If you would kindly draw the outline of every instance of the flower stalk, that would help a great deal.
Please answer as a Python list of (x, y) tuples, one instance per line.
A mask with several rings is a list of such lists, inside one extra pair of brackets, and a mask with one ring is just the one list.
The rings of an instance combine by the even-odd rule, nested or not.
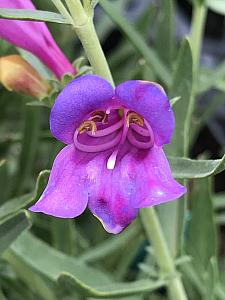
[(161, 225), (160, 224), (156, 213), (153, 207), (149, 207), (141, 210), (141, 218), (146, 235), (148, 239), (153, 246), (156, 258), (161, 271), (161, 272), (172, 276), (168, 286), (171, 299), (176, 300), (187, 300), (187, 296), (182, 283), (176, 271), (173, 260), (169, 251), (169, 249), (162, 231)]
[(106, 59), (98, 38), (93, 22), (93, 14), (89, 12), (86, 12), (80, 1), (81, 0), (65, 0), (68, 7), (74, 22), (74, 28), (78, 37), (80, 40), (86, 53), (88, 59), (90, 63), (93, 68), (94, 73), (99, 75), (108, 80), (112, 84), (114, 85), (113, 79)]

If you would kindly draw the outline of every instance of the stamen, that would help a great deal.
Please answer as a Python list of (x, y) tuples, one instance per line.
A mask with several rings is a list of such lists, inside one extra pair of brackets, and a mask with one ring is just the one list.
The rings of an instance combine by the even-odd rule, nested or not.
[(97, 131), (97, 127), (94, 121), (90, 120), (88, 120), (83, 122), (82, 122), (78, 129), (77, 128), (78, 133), (81, 133), (79, 134), (89, 131), (91, 131), (91, 134), (94, 135), (95, 135), (96, 131)]
[[(138, 141), (136, 137), (134, 136), (132, 132), (134, 130), (129, 130), (127, 137), (130, 143), (136, 147), (142, 149), (148, 149), (152, 147), (154, 143), (154, 135), (151, 127), (147, 121), (145, 119), (145, 124), (148, 130), (148, 135), (150, 139), (148, 142), (142, 142)], [(142, 136), (144, 136), (143, 134)]]
[(99, 152), (107, 150), (112, 148), (118, 144), (121, 138), (122, 133), (120, 132), (117, 134), (115, 138), (104, 144), (94, 145), (87, 145), (82, 143), (78, 141), (78, 134), (79, 134), (78, 130), (76, 130), (74, 136), (74, 144), (77, 149), (86, 152), (91, 152), (91, 153), (95, 152)]
[[(102, 137), (110, 134), (114, 132), (122, 127), (124, 122), (122, 118), (121, 120), (116, 123), (113, 125), (107, 128), (101, 130), (97, 130), (97, 131), (93, 137)], [(87, 132), (88, 135), (91, 135), (91, 133)]]
[(134, 124), (132, 124), (131, 127), (134, 131), (143, 136), (147, 137), (151, 136), (150, 135), (148, 130), (144, 128), (139, 126), (140, 125)]
[(144, 126), (144, 118), (142, 117), (138, 114), (134, 112), (129, 112), (126, 117), (126, 123), (128, 128), (130, 124), (136, 124), (140, 126)]
[(92, 120), (96, 122), (102, 122), (103, 124), (107, 124), (108, 122), (108, 114), (106, 112), (102, 111), (96, 111), (92, 113), (91, 116), (90, 120)]
[[(113, 152), (109, 157), (107, 161), (107, 169), (112, 170), (114, 169), (116, 164), (117, 156), (124, 143), (127, 139), (130, 143), (132, 145), (139, 149), (147, 149), (151, 148), (154, 144), (154, 135), (151, 127), (148, 123), (143, 117), (136, 113), (127, 109), (120, 109), (117, 111), (121, 118), (114, 124), (110, 126), (103, 129), (98, 130), (96, 122), (102, 122), (103, 124), (108, 122), (108, 116), (110, 113), (110, 109), (107, 109), (106, 112), (102, 111), (97, 111), (93, 113), (89, 119), (83, 122), (75, 132), (74, 137), (74, 144), (77, 149), (81, 151), (86, 152), (92, 153), (104, 151), (114, 148)], [(96, 143), (92, 141), (91, 145), (84, 144), (78, 140), (78, 135), (85, 132), (89, 137), (90, 141), (93, 137), (99, 138), (104, 137), (108, 137), (108, 141), (102, 144), (100, 140), (96, 140), (95, 139)], [(138, 136), (142, 137), (146, 137), (147, 141), (142, 141), (138, 140)], [(114, 133), (114, 139), (110, 135)]]
[(141, 142), (136, 139), (133, 135), (132, 131), (129, 131), (127, 135), (127, 137), (130, 143), (137, 148), (142, 149), (148, 149), (152, 147), (153, 146), (153, 142), (150, 138), (150, 141), (146, 142)]

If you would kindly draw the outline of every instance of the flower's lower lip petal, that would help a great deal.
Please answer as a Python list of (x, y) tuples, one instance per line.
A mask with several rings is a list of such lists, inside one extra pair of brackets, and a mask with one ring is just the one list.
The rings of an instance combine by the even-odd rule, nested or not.
[(39, 201), (31, 207), (30, 206), (29, 210), (35, 212), (40, 212), (58, 217), (65, 218), (72, 218), (77, 216), (81, 214), (85, 209), (87, 205), (88, 199), (88, 180), (85, 165), (82, 160), (85, 159), (86, 153), (76, 152), (75, 154), (74, 145), (69, 145), (64, 148), (58, 155), (55, 160), (53, 166), (50, 176), (48, 184)]
[(113, 198), (107, 197), (107, 199), (99, 198), (93, 198), (89, 202), (89, 208), (93, 214), (102, 224), (105, 230), (110, 233), (117, 234), (124, 230), (137, 216), (138, 212), (138, 209), (133, 208), (127, 199), (115, 196), (117, 197)]
[(138, 151), (128, 165), (127, 171), (135, 173), (140, 175), (134, 178), (136, 185), (137, 196), (133, 203), (134, 207), (141, 208), (160, 204), (166, 202), (174, 200), (180, 197), (187, 192), (186, 188), (178, 182), (173, 178), (169, 164), (167, 159), (161, 147), (154, 146), (151, 150), (144, 155), (144, 152)]
[(107, 161), (111, 153), (110, 151), (101, 153), (89, 162), (87, 166), (87, 171), (90, 177), (95, 179), (91, 183), (90, 198), (88, 204), (88, 206), (91, 211), (101, 222), (106, 231), (110, 233), (116, 234), (120, 232), (132, 222), (136, 217), (138, 213), (138, 209), (134, 208), (132, 202), (133, 198), (129, 191), (131, 191), (127, 182), (127, 177), (125, 173), (123, 174), (124, 170), (121, 166), (121, 161), (117, 160), (114, 170), (107, 170)]

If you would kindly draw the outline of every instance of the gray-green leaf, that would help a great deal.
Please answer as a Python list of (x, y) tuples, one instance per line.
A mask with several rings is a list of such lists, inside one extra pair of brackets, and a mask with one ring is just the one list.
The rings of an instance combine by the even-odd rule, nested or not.
[(0, 18), (8, 19), (34, 21), (42, 21), (54, 23), (66, 24), (70, 24), (67, 19), (60, 14), (58, 13), (46, 11), (37, 10), (17, 9), (11, 9), (1, 8), (0, 11)]
[(221, 159), (211, 160), (197, 160), (185, 158), (177, 157), (169, 157), (169, 159), (173, 174), (175, 178), (186, 179), (198, 178), (202, 178), (210, 176), (215, 175), (221, 172), (225, 169), (225, 154)]
[(2, 254), (10, 245), (24, 230), (30, 228), (31, 224), (29, 220), (25, 211), (22, 211), (12, 216), (0, 223), (0, 254)]

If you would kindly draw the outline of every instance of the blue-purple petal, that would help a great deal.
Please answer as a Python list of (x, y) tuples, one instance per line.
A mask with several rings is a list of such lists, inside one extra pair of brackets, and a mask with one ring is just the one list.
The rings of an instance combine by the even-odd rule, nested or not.
[(98, 110), (102, 108), (107, 108), (107, 104), (109, 104), (111, 100), (114, 95), (114, 88), (107, 81), (100, 77), (95, 75), (85, 75), (74, 80), (67, 85), (59, 95), (56, 100), (54, 105), (51, 111), (50, 120), (50, 128), (53, 135), (59, 140), (67, 144), (73, 143), (73, 137), (75, 130), (80, 124), (84, 119), (87, 114), (93, 111)]
[(130, 80), (123, 83), (118, 86), (115, 91), (116, 95), (124, 106), (140, 114), (148, 121), (151, 126), (154, 133), (155, 142), (159, 147), (170, 142), (174, 130), (175, 122), (174, 115), (172, 110), (168, 99), (162, 87), (156, 83), (145, 81), (134, 80)]

